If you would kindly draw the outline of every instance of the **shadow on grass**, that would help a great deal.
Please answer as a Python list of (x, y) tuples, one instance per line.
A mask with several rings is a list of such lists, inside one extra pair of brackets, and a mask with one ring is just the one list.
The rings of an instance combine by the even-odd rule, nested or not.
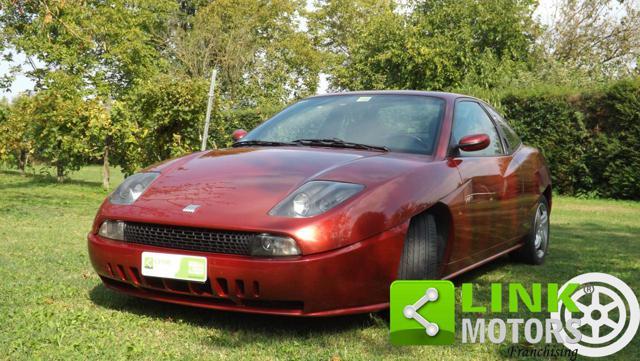
[[(294, 339), (305, 340), (314, 336), (330, 334), (334, 334), (373, 327), (388, 329), (389, 325), (389, 309), (375, 313), (313, 318), (254, 314), (206, 309), (173, 304), (133, 297), (106, 288), (102, 283), (90, 290), (89, 297), (96, 305), (110, 309), (126, 312), (137, 315), (167, 320), (173, 322), (183, 322), (198, 327), (223, 329), (226, 335), (234, 335), (230, 337), (211, 338), (206, 341), (212, 345), (230, 347), (240, 347), (244, 344), (266, 338), (279, 340), (289, 340)], [(470, 282), (474, 278), (501, 267), (511, 261), (506, 257), (484, 265), (469, 274), (456, 278), (453, 283)], [(389, 344), (385, 344), (383, 352), (388, 351)], [(381, 346), (371, 344), (372, 348)]]
[(61, 183), (57, 182), (57, 178), (47, 173), (39, 174), (26, 172), (23, 176), (19, 171), (2, 169), (0, 170), (0, 174), (3, 174), (15, 176), (20, 176), (27, 181), (21, 182), (15, 182), (7, 184), (0, 184), (0, 190), (4, 189), (19, 188), (30, 188), (52, 184), (66, 184), (96, 187), (102, 187), (102, 182), (97, 181), (93, 181), (73, 179), (68, 177)]
[(118, 293), (107, 288), (101, 284), (94, 287), (89, 294), (91, 300), (97, 305), (110, 309), (131, 313), (136, 315), (187, 323), (196, 327), (215, 328), (225, 331), (225, 337), (209, 338), (207, 342), (216, 346), (233, 347), (241, 347), (247, 343), (267, 339), (307, 339), (315, 335), (340, 333), (346, 331), (366, 328), (379, 324), (386, 327), (385, 319), (377, 314), (364, 314), (344, 316), (311, 318), (255, 314), (213, 310), (179, 305), (138, 298)]

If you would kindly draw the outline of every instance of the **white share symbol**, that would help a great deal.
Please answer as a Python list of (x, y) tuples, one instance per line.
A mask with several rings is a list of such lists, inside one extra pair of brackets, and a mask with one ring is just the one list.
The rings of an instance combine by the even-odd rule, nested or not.
[(439, 332), (439, 328), (437, 324), (430, 322), (420, 315), (417, 311), (428, 302), (432, 302), (438, 300), (438, 293), (437, 289), (433, 288), (428, 288), (425, 293), (417, 302), (412, 305), (408, 305), (404, 307), (403, 312), (404, 317), (415, 320), (419, 323), (425, 328), (427, 335), (431, 336), (435, 336)]

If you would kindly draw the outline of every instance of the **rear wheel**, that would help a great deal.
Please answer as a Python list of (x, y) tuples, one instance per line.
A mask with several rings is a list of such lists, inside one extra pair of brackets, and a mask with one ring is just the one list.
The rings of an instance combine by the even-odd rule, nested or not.
[(545, 197), (542, 196), (539, 201), (532, 219), (532, 227), (529, 233), (525, 238), (523, 246), (514, 253), (514, 256), (518, 259), (531, 264), (538, 265), (543, 263), (548, 250), (549, 240), (549, 210), (548, 203)]
[(413, 218), (410, 223), (405, 240), (398, 276), (399, 279), (438, 279), (440, 262), (444, 249), (444, 239), (438, 234), (435, 218), (432, 214), (424, 213)]

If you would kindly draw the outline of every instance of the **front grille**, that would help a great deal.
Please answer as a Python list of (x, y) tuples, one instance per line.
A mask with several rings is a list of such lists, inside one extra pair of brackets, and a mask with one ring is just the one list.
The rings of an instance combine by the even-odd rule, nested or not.
[(254, 238), (256, 234), (252, 233), (242, 232), (221, 231), (213, 230), (138, 223), (131, 223), (127, 222), (124, 231), (124, 238), (126, 242), (169, 248), (216, 253), (243, 255), (249, 255), (251, 242)]

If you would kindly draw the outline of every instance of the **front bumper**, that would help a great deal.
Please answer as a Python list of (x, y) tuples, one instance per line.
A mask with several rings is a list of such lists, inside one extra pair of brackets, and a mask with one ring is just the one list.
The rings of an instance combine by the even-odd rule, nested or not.
[[(138, 297), (186, 305), (215, 309), (270, 314), (305, 316), (327, 316), (376, 311), (388, 307), (390, 283), (396, 278), (405, 234), (408, 224), (404, 224), (362, 241), (336, 250), (288, 259), (263, 259), (241, 256), (195, 252), (133, 244), (105, 239), (94, 234), (88, 234), (89, 255), (93, 266), (107, 287)], [(208, 279), (206, 283), (173, 280), (142, 276), (139, 271), (142, 251), (151, 251), (208, 257)]]

